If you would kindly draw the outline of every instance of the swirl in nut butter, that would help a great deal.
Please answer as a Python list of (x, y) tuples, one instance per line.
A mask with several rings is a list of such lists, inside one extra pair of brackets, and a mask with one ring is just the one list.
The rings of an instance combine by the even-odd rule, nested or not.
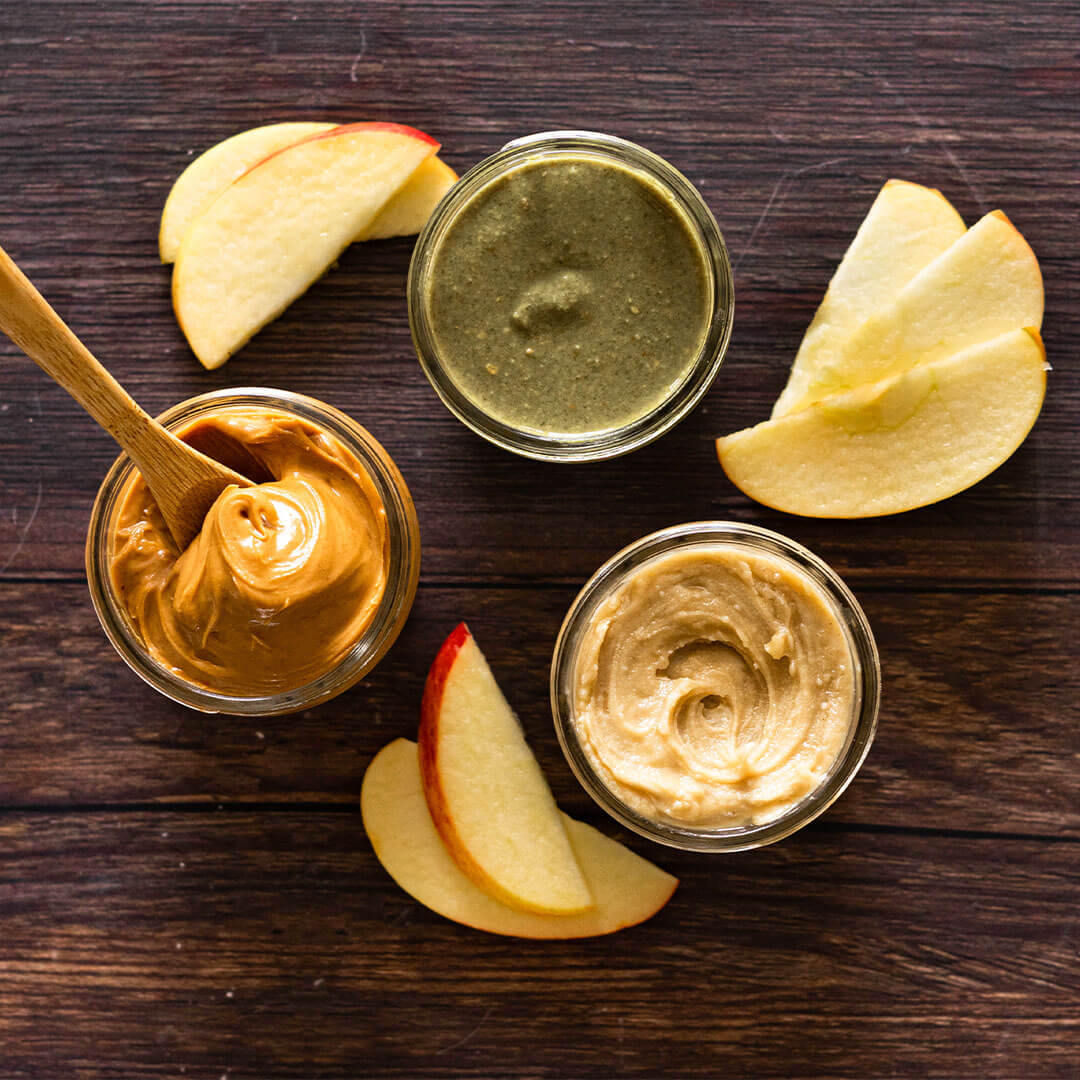
[(605, 784), (630, 808), (648, 819), (696, 828), (723, 829), (766, 823), (790, 810), (819, 786), (844, 749), (854, 718), (855, 688), (852, 656), (842, 624), (820, 587), (787, 561), (721, 544), (670, 553), (643, 564), (596, 610), (587, 629), (575, 669), (575, 724), (581, 745)]
[(215, 692), (235, 696), (262, 696), (301, 687), (324, 675), (345, 658), (373, 619), (387, 584), (388, 528), (384, 506), (365, 468), (336, 438), (310, 423), (275, 409), (231, 408), (200, 418), (178, 435), (217, 457), (236, 456), (247, 475), (270, 478), (249, 488), (229, 488), (214, 502), (195, 541), (179, 553), (141, 476), (136, 473), (122, 497), (113, 527), (111, 577), (118, 597), (151, 656), (181, 678)]

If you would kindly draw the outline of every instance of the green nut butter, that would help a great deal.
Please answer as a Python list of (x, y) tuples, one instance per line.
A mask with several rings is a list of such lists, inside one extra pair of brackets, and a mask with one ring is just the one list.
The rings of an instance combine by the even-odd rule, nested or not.
[(448, 226), (434, 252), (425, 303), (433, 339), (446, 373), (479, 409), (509, 426), (549, 434), (581, 434), (620, 428), (648, 414), (673, 393), (689, 373), (706, 337), (711, 312), (705, 255), (685, 214), (653, 180), (619, 164), (567, 153), (524, 163), (486, 184), (469, 199)]

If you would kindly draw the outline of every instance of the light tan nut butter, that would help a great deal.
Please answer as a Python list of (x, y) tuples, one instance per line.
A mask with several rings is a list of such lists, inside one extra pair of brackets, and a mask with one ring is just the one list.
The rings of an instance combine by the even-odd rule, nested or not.
[(114, 590), (150, 655), (184, 680), (220, 693), (241, 696), (269, 695), (302, 686), (330, 671), (348, 654), (376, 614), (387, 580), (388, 525), (384, 506), (367, 470), (335, 437), (307, 421), (270, 408), (234, 407), (201, 418), (177, 434), (215, 457), (225, 458), (242, 472), (263, 474), (266, 481), (247, 488), (227, 488), (212, 506), (196, 539), (179, 553), (141, 476), (136, 473), (123, 494), (113, 527), (110, 570)]
[(574, 672), (574, 722), (580, 744), (598, 775), (616, 797), (645, 819), (694, 828), (735, 828), (771, 822), (818, 788), (844, 749), (854, 721), (856, 695), (852, 653), (844, 626), (825, 593), (801, 569), (775, 557), (719, 544), (671, 552), (642, 564), (598, 607), (584, 635)]

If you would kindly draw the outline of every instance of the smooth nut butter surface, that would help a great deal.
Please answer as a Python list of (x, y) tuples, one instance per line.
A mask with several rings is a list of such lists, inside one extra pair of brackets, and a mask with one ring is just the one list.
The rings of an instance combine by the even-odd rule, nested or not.
[(772, 556), (723, 544), (672, 552), (640, 565), (597, 609), (584, 635), (574, 670), (574, 721), (579, 740), (600, 778), (617, 797), (644, 818), (691, 828), (733, 828), (768, 822), (782, 815), (815, 790), (845, 747), (854, 719), (855, 687), (852, 656), (843, 627), (824, 593), (804, 572)]
[(215, 456), (224, 457), (231, 448), (240, 471), (270, 478), (249, 488), (228, 488), (213, 504), (195, 541), (179, 553), (141, 476), (136, 473), (121, 498), (113, 526), (111, 576), (116, 594), (151, 656), (184, 680), (232, 696), (261, 696), (297, 688), (328, 672), (345, 657), (374, 617), (386, 585), (388, 534), (385, 510), (370, 477), (358, 460), (333, 436), (305, 420), (270, 408), (232, 407), (200, 418), (177, 434)]
[(685, 214), (663, 189), (644, 174), (610, 161), (563, 153), (524, 163), (483, 185), (458, 212), (435, 248), (425, 305), (438, 355), (450, 378), (481, 411), (512, 427), (545, 433), (581, 434), (624, 427), (659, 406), (686, 379), (704, 342), (711, 313), (705, 256)]

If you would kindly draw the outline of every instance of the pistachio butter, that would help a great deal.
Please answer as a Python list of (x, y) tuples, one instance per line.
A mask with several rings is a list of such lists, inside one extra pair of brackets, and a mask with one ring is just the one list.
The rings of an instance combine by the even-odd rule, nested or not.
[(622, 428), (658, 408), (687, 378), (705, 342), (711, 315), (709, 275), (704, 251), (685, 213), (653, 179), (618, 162), (567, 152), (524, 162), (486, 183), (465, 202), (437, 242), (424, 302), (436, 351), (448, 376), (478, 409), (507, 426), (541, 433), (574, 435)]

